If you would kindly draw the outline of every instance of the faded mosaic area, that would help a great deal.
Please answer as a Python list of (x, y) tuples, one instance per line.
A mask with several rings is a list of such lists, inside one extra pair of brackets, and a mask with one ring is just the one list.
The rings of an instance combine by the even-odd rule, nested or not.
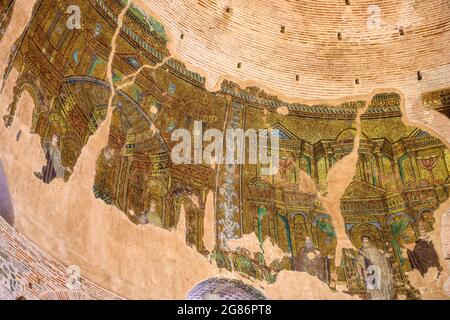
[[(134, 5), (128, 6), (125, 1), (85, 0), (37, 0), (31, 20), (11, 51), (4, 74), (3, 89), (14, 69), (18, 71), (13, 100), (2, 117), (5, 128), (11, 128), (16, 120), (17, 104), (25, 92), (34, 100), (30, 132), (40, 138), (42, 155), (45, 160), (30, 176), (49, 185), (59, 181), (69, 182), (84, 148), (111, 113), (108, 141), (97, 158), (92, 193), (107, 206), (117, 207), (135, 226), (151, 225), (174, 232), (183, 223), (185, 243), (219, 268), (239, 275), (251, 281), (275, 284), (280, 273), (286, 271), (306, 273), (327, 286), (332, 292), (341, 291), (354, 297), (373, 300), (422, 299), (422, 291), (409, 278), (415, 270), (423, 278), (433, 270), (438, 280), (442, 276), (444, 264), (430, 235), (436, 228), (435, 211), (450, 198), (450, 152), (445, 143), (426, 130), (406, 125), (402, 118), (402, 94), (393, 91), (379, 92), (367, 99), (350, 97), (336, 103), (320, 104), (289, 103), (257, 87), (242, 87), (233, 81), (223, 80), (220, 90), (212, 92), (206, 89), (206, 79), (170, 55), (168, 47), (169, 38), (162, 24)], [(194, 131), (195, 121), (202, 121), (204, 130), (249, 129), (274, 131), (280, 142), (278, 149), (269, 151), (280, 153), (279, 172), (272, 176), (263, 176), (261, 165), (243, 164), (173, 164), (171, 153), (176, 144), (171, 137), (176, 129)], [(213, 277), (198, 285), (186, 296), (190, 299), (265, 299), (264, 294), (244, 284)], [(422, 98), (425, 107), (449, 116), (450, 104), (450, 88), (425, 94)], [(12, 268), (23, 278), (27, 271), (18, 265), (11, 267), (10, 257), (2, 254), (0, 277), (2, 284), (16, 290)], [(71, 29), (67, 27), (67, 7), (77, 5), (83, 13), (82, 27)], [(0, 31), (8, 25), (14, 1), (0, 1)], [(350, 171), (349, 185), (341, 190), (331, 177), (339, 170)], [(240, 240), (253, 235), (257, 249), (253, 250)], [(205, 243), (205, 233), (214, 232), (213, 246)], [(338, 165), (355, 157), (355, 164), (349, 169)], [(209, 210), (213, 210), (213, 226), (204, 222)], [(268, 245), (279, 254), (272, 259), (267, 259)], [(109, 293), (94, 292), (96, 298), (110, 298)], [(214, 197), (212, 208), (207, 202), (210, 194)], [(250, 152), (248, 143), (243, 150), (244, 156)], [(115, 51), (111, 61), (112, 44), (115, 40)], [(210, 145), (204, 141), (200, 148)]]

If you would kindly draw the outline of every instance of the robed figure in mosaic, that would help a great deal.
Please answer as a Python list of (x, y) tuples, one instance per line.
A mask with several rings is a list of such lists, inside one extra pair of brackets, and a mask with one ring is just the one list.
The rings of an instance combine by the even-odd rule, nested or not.
[(58, 141), (59, 139), (57, 135), (53, 135), (51, 142), (46, 142), (43, 147), (46, 158), (47, 164), (42, 168), (42, 172), (34, 173), (38, 178), (42, 179), (44, 183), (48, 184), (56, 178), (64, 178), (67, 168), (62, 165), (61, 153), (58, 147)]
[(295, 262), (295, 267), (297, 271), (306, 272), (311, 275), (317, 277), (324, 282), (329, 283), (328, 258), (321, 255), (320, 251), (316, 250), (312, 241), (308, 236), (305, 240), (305, 245), (300, 251), (300, 253)]
[(357, 263), (362, 279), (364, 279), (366, 287), (367, 296), (369, 300), (392, 300), (394, 297), (394, 278), (391, 266), (386, 255), (372, 244), (367, 236), (362, 237), (362, 247), (357, 258)]
[(443, 269), (440, 263), (438, 254), (433, 243), (429, 237), (423, 225), (424, 224), (419, 224), (419, 232), (420, 236), (416, 243), (414, 248), (412, 251), (408, 249), (407, 254), (412, 267), (412, 268), (417, 270), (421, 273), (422, 277), (427, 273), (429, 268), (436, 267), (440, 274)]

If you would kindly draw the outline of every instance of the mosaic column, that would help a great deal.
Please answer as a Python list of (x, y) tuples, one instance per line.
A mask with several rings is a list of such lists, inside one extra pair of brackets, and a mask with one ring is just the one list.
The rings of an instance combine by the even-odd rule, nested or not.
[[(218, 241), (220, 249), (226, 250), (228, 247), (228, 241), (230, 240), (239, 238), (242, 226), (238, 223), (240, 211), (240, 189), (239, 185), (240, 181), (238, 174), (240, 169), (239, 165), (234, 164), (234, 155), (229, 155), (225, 153), (224, 158), (226, 163), (221, 166), (218, 182), (220, 186), (218, 190), (218, 203), (217, 207), (218, 217)], [(233, 102), (230, 112), (230, 121), (227, 129), (235, 129), (242, 128), (242, 122), (244, 110), (243, 106)]]

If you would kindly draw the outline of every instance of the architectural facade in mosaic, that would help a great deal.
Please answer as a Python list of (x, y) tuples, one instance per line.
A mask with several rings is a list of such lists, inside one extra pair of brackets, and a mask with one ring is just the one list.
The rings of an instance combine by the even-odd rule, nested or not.
[[(428, 235), (435, 229), (435, 212), (450, 196), (450, 151), (442, 141), (424, 130), (406, 125), (402, 119), (402, 97), (400, 93), (387, 90), (373, 96), (360, 120), (361, 136), (357, 128), (358, 112), (367, 106), (363, 98), (349, 98), (341, 103), (313, 104), (289, 103), (256, 87), (243, 88), (231, 81), (223, 80), (220, 90), (212, 92), (206, 89), (206, 79), (171, 56), (168, 47), (169, 38), (162, 24), (133, 5), (126, 13), (116, 44), (116, 50), (112, 63), (112, 82), (107, 73), (113, 36), (118, 26), (118, 17), (125, 5), (125, 1), (85, 0), (38, 0), (34, 6), (33, 18), (11, 52), (5, 74), (5, 80), (15, 68), (20, 74), (14, 88), (14, 98), (3, 117), (4, 126), (11, 127), (15, 120), (17, 104), (22, 94), (28, 91), (35, 103), (30, 131), (40, 137), (43, 161), (32, 177), (50, 185), (57, 180), (69, 181), (84, 147), (106, 119), (108, 108), (113, 108), (108, 142), (98, 158), (92, 192), (108, 206), (115, 206), (135, 225), (152, 225), (169, 230), (177, 229), (183, 209), (187, 244), (219, 266), (249, 278), (274, 283), (282, 270), (305, 272), (317, 278), (332, 289), (345, 286), (348, 293), (367, 299), (396, 299), (401, 295), (411, 299), (421, 299), (421, 292), (410, 283), (408, 272), (418, 269), (423, 277), (431, 267), (442, 271), (442, 264)], [(272, 176), (263, 176), (260, 164), (175, 165), (171, 159), (171, 152), (177, 143), (170, 138), (176, 129), (185, 129), (192, 132), (196, 121), (203, 122), (203, 130), (252, 129), (278, 133), (279, 149), (270, 151), (280, 154), (279, 172)], [(328, 177), (336, 164), (351, 154), (358, 136), (356, 173), (339, 202), (347, 236), (354, 248), (344, 248), (340, 264), (335, 260), (338, 240), (336, 223), (323, 200), (332, 188)], [(285, 257), (267, 262), (263, 252), (253, 253), (246, 249), (230, 250), (228, 243), (254, 233), (262, 248), (266, 238), (283, 251)], [(209, 192), (214, 195), (216, 245), (212, 251), (204, 244), (206, 204)], [(422, 96), (424, 106), (449, 116), (450, 90), (440, 90)], [(67, 29), (67, 7), (77, 5), (83, 14), (82, 29)], [(0, 252), (1, 279), (15, 291), (15, 285), (8, 272), (14, 262)], [(0, 29), (8, 22), (10, 1), (0, 1)], [(197, 298), (201, 286), (190, 295)], [(249, 294), (264, 298), (258, 291)], [(248, 155), (248, 144), (243, 153)]]

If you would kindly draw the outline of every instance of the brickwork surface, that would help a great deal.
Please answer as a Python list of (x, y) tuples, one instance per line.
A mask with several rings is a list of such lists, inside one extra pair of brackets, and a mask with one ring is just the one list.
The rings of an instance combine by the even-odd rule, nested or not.
[(34, 244), (29, 240), (15, 231), (4, 219), (0, 218), (0, 299), (22, 299), (33, 300), (37, 299), (52, 300), (64, 300), (119, 299), (119, 297), (101, 288), (85, 278), (79, 277), (75, 266), (67, 267), (58, 262), (42, 251)]
[(136, 0), (144, 9), (155, 13), (172, 36), (174, 52), (184, 61), (198, 67), (213, 85), (222, 76), (234, 77), (243, 80), (251, 80), (292, 98), (321, 99), (367, 93), (375, 88), (384, 87), (400, 88), (405, 91), (418, 84), (417, 71), (423, 71), (424, 77), (423, 82), (429, 82), (445, 76), (449, 71), (442, 68), (450, 62), (448, 47), (450, 39), (450, 2), (446, 0), (415, 1), (407, 0), (396, 1), (386, 0), (371, 1), (365, 0), (347, 1), (311, 0), (304, 1), (242, 0), (231, 1), (149, 0)]

